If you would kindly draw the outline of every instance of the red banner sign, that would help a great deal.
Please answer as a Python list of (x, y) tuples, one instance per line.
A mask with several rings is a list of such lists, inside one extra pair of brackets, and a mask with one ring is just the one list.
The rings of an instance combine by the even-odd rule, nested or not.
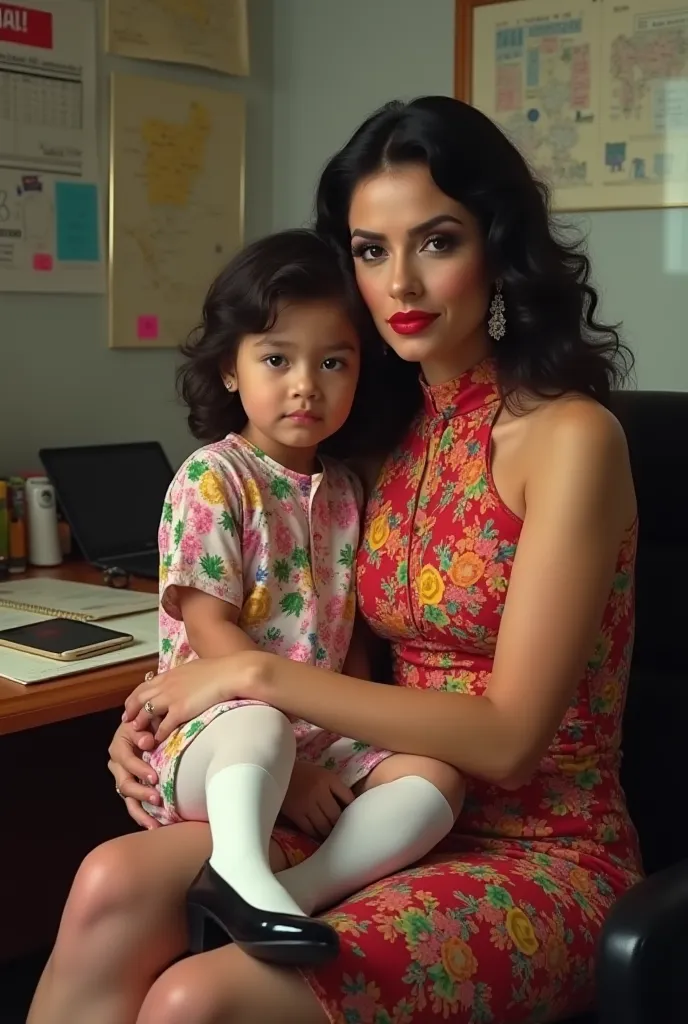
[(8, 42), (46, 49), (52, 49), (53, 43), (53, 17), (51, 13), (26, 7), (11, 5), (0, 2), (0, 42)]

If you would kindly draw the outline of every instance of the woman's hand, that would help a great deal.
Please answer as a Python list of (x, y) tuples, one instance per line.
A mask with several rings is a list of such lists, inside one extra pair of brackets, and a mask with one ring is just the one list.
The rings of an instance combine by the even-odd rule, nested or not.
[(325, 768), (305, 762), (296, 761), (282, 808), (282, 813), (305, 834), (315, 839), (325, 838), (330, 833), (346, 806), (354, 800), (354, 794), (339, 778), (335, 773)]
[(129, 815), (142, 827), (150, 829), (159, 827), (159, 823), (144, 811), (141, 805), (143, 801), (156, 805), (160, 805), (160, 797), (157, 791), (151, 787), (158, 781), (155, 771), (142, 760), (142, 752), (152, 750), (156, 744), (151, 732), (135, 731), (130, 723), (124, 723), (118, 727), (108, 749), (109, 757), (108, 768), (114, 778), (118, 793), (124, 799)]
[(218, 703), (237, 698), (260, 699), (253, 694), (256, 663), (261, 655), (255, 652), (240, 652), (235, 655), (210, 659), (197, 659), (141, 683), (126, 700), (123, 721), (132, 723), (134, 730), (149, 729), (153, 717), (161, 720), (155, 732), (155, 742), (159, 743), (166, 739), (176, 727), (189, 721)]

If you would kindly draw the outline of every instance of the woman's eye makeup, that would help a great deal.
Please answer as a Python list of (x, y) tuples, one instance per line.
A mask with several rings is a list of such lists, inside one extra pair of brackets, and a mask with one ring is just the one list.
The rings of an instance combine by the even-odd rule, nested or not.
[[(419, 247), (418, 252), (428, 252), (432, 254), (441, 255), (453, 252), (460, 243), (460, 239), (455, 235), (448, 233), (435, 233), (424, 240)], [(376, 262), (384, 256), (386, 251), (379, 243), (363, 241), (358, 243), (354, 242), (351, 250), (353, 259), (359, 259), (363, 262)]]

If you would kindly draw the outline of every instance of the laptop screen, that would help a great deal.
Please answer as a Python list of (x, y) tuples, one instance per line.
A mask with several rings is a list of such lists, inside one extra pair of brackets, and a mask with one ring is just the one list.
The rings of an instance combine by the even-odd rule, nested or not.
[(166, 492), (173, 477), (172, 468), (160, 444), (155, 442), (43, 449), (39, 454), (48, 475), (55, 488), (60, 506), (86, 559), (90, 561), (147, 551), (157, 551), (157, 534)]

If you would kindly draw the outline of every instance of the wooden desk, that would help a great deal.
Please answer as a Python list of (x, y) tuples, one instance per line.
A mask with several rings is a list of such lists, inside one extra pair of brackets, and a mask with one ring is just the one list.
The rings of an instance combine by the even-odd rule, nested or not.
[[(154, 670), (158, 659), (148, 658), (103, 669), (87, 671), (72, 677), (25, 686), (0, 678), (0, 774), (2, 780), (0, 902), (4, 922), (0, 930), (0, 962), (48, 947), (53, 942), (66, 897), (79, 864), (90, 849), (111, 838), (138, 829), (115, 792), (113, 779), (107, 769), (107, 748), (117, 726), (123, 701), (148, 670)], [(84, 582), (102, 583), (102, 574), (84, 564), (70, 563), (56, 569), (35, 571), (31, 574)], [(155, 592), (156, 586), (153, 581), (136, 584), (135, 589)]]
[[(40, 726), (63, 721), (121, 706), (124, 700), (148, 672), (157, 669), (157, 658), (150, 657), (101, 669), (84, 671), (77, 675), (50, 681), (24, 685), (0, 677), (0, 736)], [(43, 576), (86, 583), (102, 584), (102, 572), (82, 563), (74, 562), (53, 569), (33, 570), (27, 576)], [(131, 589), (154, 593), (158, 589), (154, 581), (135, 581)]]

